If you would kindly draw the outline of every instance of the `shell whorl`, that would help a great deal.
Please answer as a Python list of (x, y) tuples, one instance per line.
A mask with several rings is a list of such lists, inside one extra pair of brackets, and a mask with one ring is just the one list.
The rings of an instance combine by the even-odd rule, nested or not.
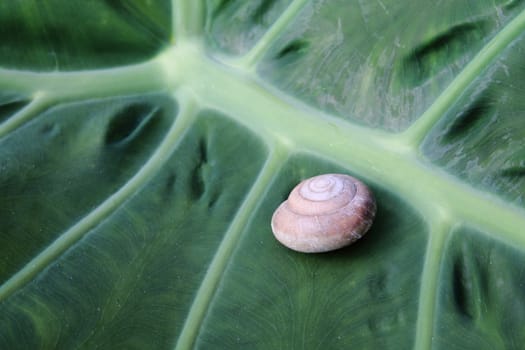
[(292, 190), (287, 200), (280, 205), (272, 217), (272, 230), (277, 239), (286, 246), (292, 249), (303, 252), (322, 252), (340, 248), (352, 243), (364, 235), (371, 225), (376, 211), (376, 205), (372, 193), (362, 182), (350, 176), (341, 174), (327, 174), (317, 176), (304, 180)]
[(345, 206), (352, 200), (356, 193), (356, 188), (354, 183), (345, 176), (334, 174), (328, 174), (315, 177), (302, 181), (291, 193), (288, 199), (288, 204), (291, 210), (299, 214), (308, 215), (322, 215), (339, 209)]

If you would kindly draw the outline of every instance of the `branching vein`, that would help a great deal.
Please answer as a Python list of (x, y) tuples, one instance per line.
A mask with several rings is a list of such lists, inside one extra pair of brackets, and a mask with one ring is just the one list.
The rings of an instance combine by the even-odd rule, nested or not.
[(166, 87), (164, 63), (161, 55), (145, 63), (115, 68), (66, 72), (38, 72), (4, 69), (0, 68), (0, 88), (30, 95), (43, 93), (50, 98), (64, 100), (76, 98), (77, 99), (92, 97), (103, 97), (148, 91), (157, 91)]
[(176, 345), (176, 349), (191, 349), (194, 342), (211, 300), (218, 284), (228, 263), (232, 253), (238, 242), (242, 232), (248, 222), (253, 216), (253, 214), (268, 188), (269, 184), (275, 175), (277, 170), (286, 158), (286, 154), (276, 149), (270, 155), (253, 186), (247, 195), (231, 225), (228, 229), (212, 261), (198, 290)]
[(525, 10), (509, 23), (491, 40), (486, 45), (451, 83), (435, 101), (426, 112), (403, 133), (399, 136), (402, 140), (414, 147), (418, 147), (434, 125), (442, 118), (445, 113), (459, 98), (480, 74), (516, 39), (525, 31)]
[[(476, 227), (489, 230), (494, 236), (525, 248), (525, 236), (520, 234), (525, 226), (525, 211), (506, 202), (496, 195), (475, 188), (446, 173), (433, 165), (417, 157), (413, 148), (399, 145), (396, 140), (385, 138), (383, 134), (370, 131), (335, 118), (282, 99), (278, 95), (259, 83), (256, 78), (248, 79), (245, 74), (238, 76), (198, 54), (187, 62), (197, 66), (189, 68), (202, 71), (201, 79), (215, 82), (222, 87), (217, 89), (194, 77), (185, 83), (199, 96), (205, 96), (208, 105), (218, 109), (227, 111), (230, 116), (251, 129), (256, 130), (263, 137), (278, 139), (282, 142), (338, 163), (396, 193), (400, 193), (426, 216), (436, 208), (447, 211), (455, 216), (455, 220), (469, 223)], [(418, 182), (407, 181), (407, 175)], [(244, 101), (251, 101), (247, 105)]]
[(51, 101), (42, 94), (37, 94), (31, 102), (23, 108), (17, 112), (4, 122), (5, 123), (0, 124), (0, 138), (5, 136), (23, 124), (27, 122), (32, 119), (50, 105)]
[[(29, 282), (75, 243), (111, 214), (147, 182), (156, 173), (169, 157), (180, 140), (181, 135), (192, 121), (195, 115), (193, 103), (181, 103), (179, 115), (162, 142), (149, 160), (128, 182), (91, 212), (61, 235), (2, 285), (0, 287), (0, 301), (5, 299)], [(181, 101), (189, 101), (187, 98)]]
[(426, 250), (419, 294), (418, 311), (416, 329), (416, 337), (414, 349), (431, 349), (432, 334), (434, 327), (436, 302), (439, 279), (440, 268), (441, 266), (440, 262), (443, 256), (443, 250), (445, 243), (451, 232), (451, 226), (446, 218), (436, 215), (429, 226), (429, 239)]
[(204, 25), (204, 6), (205, 8), (204, 0), (172, 0), (172, 31), (173, 41), (177, 44), (186, 40), (190, 40), (197, 37), (202, 33)]
[(290, 24), (307, 2), (307, 0), (294, 0), (281, 15), (265, 33), (248, 53), (242, 58), (238, 64), (238, 66), (246, 70), (253, 70), (262, 57), (268, 50), (268, 49), (282, 33), (286, 27)]

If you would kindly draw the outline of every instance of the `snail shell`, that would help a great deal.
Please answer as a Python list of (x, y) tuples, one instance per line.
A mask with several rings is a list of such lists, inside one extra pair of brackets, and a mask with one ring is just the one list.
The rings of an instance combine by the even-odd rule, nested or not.
[(323, 252), (341, 248), (354, 242), (363, 236), (371, 226), (376, 212), (376, 205), (373, 195), (366, 185), (351, 176), (340, 174), (326, 174), (317, 176), (304, 180), (293, 189), (288, 198), (277, 208), (272, 217), (271, 226), (276, 239), (289, 248), (301, 252)]

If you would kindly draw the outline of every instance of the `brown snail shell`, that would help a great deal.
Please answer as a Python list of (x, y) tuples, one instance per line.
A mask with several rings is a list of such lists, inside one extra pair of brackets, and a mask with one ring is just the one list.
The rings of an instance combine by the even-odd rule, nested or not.
[(324, 252), (337, 249), (353, 243), (364, 235), (372, 224), (376, 211), (376, 205), (374, 197), (368, 187), (360, 181), (350, 176), (342, 174), (324, 174), (304, 180), (293, 189), (288, 198), (277, 208), (272, 217), (271, 226), (276, 239), (289, 248), (301, 252)]

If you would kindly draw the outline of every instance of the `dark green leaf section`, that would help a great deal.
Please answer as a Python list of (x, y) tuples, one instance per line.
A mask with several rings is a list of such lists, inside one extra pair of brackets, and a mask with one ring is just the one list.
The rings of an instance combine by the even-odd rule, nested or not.
[(320, 173), (349, 171), (310, 156), (296, 156), (280, 171), (243, 235), (219, 286), (197, 340), (196, 348), (243, 349), (408, 349), (413, 345), (419, 294), (420, 276), (425, 254), (427, 234), (423, 221), (408, 205), (383, 189), (372, 184), (378, 203), (377, 217), (371, 230), (361, 241), (344, 249), (325, 254), (303, 254), (292, 251), (279, 244), (273, 237), (270, 227), (271, 213), (300, 180)]
[(64, 70), (106, 67), (139, 62), (155, 54), (169, 43), (170, 34), (170, 4), (169, 0), (153, 1), (132, 0), (81, 1), (57, 0), (42, 1), (34, 0), (0, 2), (0, 67), (35, 70)]
[(0, 124), (15, 114), (28, 104), (32, 100), (27, 96), (16, 93), (12, 93), (5, 91), (0, 91)]
[(143, 97), (125, 97), (81, 102), (55, 106), (38, 116), (31, 122), (0, 139), (0, 281), (4, 281), (24, 265), (60, 234), (105, 200), (117, 190), (137, 172), (159, 144), (175, 117), (177, 108), (170, 99), (159, 95), (147, 95)]
[(207, 0), (206, 37), (207, 44), (212, 48), (230, 54), (242, 54), (249, 50), (283, 12), (292, 0), (254, 0), (250, 1), (236, 0)]
[(507, 200), (521, 206), (525, 205), (525, 99), (523, 98), (525, 90), (525, 37), (522, 36), (518, 42), (511, 46), (494, 66), (477, 80), (458, 103), (434, 129), (424, 142), (423, 152), (435, 163), (473, 185), (500, 195)]
[(422, 114), (493, 35), (524, 7), (524, 3), (508, 6), (506, 0), (498, 4), (488, 0), (472, 2), (398, 1), (348, 1), (344, 0), (322, 1), (318, 0), (306, 6), (271, 49), (259, 67), (260, 75), (281, 89), (320, 109), (364, 125), (394, 131), (403, 130)]
[(440, 284), (434, 342), (435, 348), (452, 350), (467, 349), (522, 349), (525, 342), (525, 291), (524, 287), (525, 275), (525, 261), (522, 251), (492, 239), (485, 234), (466, 227), (454, 233), (447, 246), (440, 278)]
[(168, 349), (172, 347), (181, 328), (196, 292), (224, 234), (263, 163), (266, 151), (252, 134), (212, 112), (206, 112), (189, 130), (175, 152), (160, 172), (124, 205), (52, 264), (31, 283), (0, 305), (0, 347), (4, 349), (71, 348), (142, 349)]

